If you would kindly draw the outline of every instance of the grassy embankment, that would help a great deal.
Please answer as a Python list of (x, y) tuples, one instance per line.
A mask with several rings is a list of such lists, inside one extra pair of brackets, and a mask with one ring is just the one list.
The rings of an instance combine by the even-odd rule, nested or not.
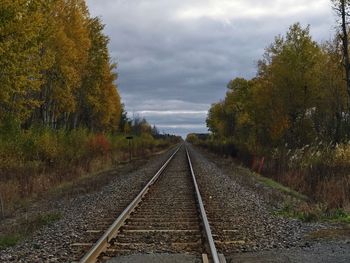
[[(68, 132), (63, 130), (56, 131), (43, 128), (35, 128), (27, 130), (22, 130), (15, 127), (7, 127), (0, 130), (0, 197), (1, 201), (0, 216), (4, 217), (11, 214), (15, 210), (27, 203), (28, 200), (40, 196), (57, 187), (77, 179), (86, 174), (90, 174), (116, 166), (118, 163), (127, 161), (129, 157), (129, 153), (128, 142), (122, 134), (117, 135), (105, 134), (94, 134), (85, 129), (81, 129), (73, 130)], [(153, 152), (166, 148), (175, 143), (174, 139), (155, 139), (149, 134), (144, 134), (139, 136), (134, 137), (132, 145), (132, 153), (134, 158), (138, 158), (147, 156)]]
[[(73, 193), (82, 193), (105, 184), (110, 180), (112, 173), (103, 172), (129, 161), (129, 147), (128, 142), (123, 134), (114, 135), (101, 133), (97, 134), (90, 132), (86, 129), (80, 129), (69, 131), (61, 130), (57, 131), (44, 128), (34, 128), (27, 130), (23, 130), (14, 125), (0, 128), (0, 218), (5, 218), (12, 215), (17, 209), (22, 208), (26, 209), (32, 202), (46, 196), (59, 196)], [(41, 227), (52, 224), (61, 218), (62, 214), (56, 211), (38, 211), (38, 213), (29, 217), (21, 217), (8, 229), (2, 231), (0, 235), (0, 249), (15, 245)], [(152, 154), (168, 148), (178, 142), (178, 137), (165, 137), (156, 139), (148, 133), (133, 137), (131, 148), (133, 160), (147, 157)]]
[(231, 157), (254, 172), (249, 174), (255, 177), (256, 181), (292, 196), (302, 201), (296, 205), (292, 203), (285, 203), (284, 207), (275, 213), (280, 215), (298, 218), (304, 221), (324, 221), (350, 223), (350, 144), (342, 144), (335, 146), (319, 144), (307, 146), (301, 149), (293, 150), (277, 151), (270, 156), (264, 158), (262, 163), (262, 157), (257, 157), (246, 151), (238, 149), (232, 142), (228, 142), (224, 143), (217, 140), (209, 139), (204, 140), (192, 138), (191, 143), (224, 157)]

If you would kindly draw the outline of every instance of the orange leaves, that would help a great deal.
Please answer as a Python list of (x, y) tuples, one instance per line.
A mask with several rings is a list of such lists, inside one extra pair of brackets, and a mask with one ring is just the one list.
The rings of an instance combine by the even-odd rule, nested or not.
[(99, 155), (106, 156), (109, 152), (111, 148), (110, 142), (109, 141), (107, 137), (103, 134), (96, 134), (98, 135), (94, 135), (89, 139), (88, 144), (88, 149), (91, 154), (95, 156), (95, 155)]

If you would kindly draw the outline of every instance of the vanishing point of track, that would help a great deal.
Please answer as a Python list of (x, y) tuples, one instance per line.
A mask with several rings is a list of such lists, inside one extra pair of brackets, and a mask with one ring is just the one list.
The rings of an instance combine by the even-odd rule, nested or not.
[(80, 260), (81, 263), (90, 262), (104, 262), (116, 256), (140, 253), (184, 253), (197, 256), (204, 262), (211, 262), (220, 263), (225, 262), (224, 256), (217, 253), (214, 240), (212, 235), (202, 199), (192, 166), (190, 156), (185, 144), (179, 146), (132, 202), (126, 208), (92, 247)]

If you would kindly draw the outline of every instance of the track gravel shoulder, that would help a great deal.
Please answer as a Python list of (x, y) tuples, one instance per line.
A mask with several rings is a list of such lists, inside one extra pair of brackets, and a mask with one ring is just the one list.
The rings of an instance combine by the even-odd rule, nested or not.
[[(199, 186), (213, 231), (217, 238), (222, 235), (219, 251), (224, 253), (228, 262), (350, 262), (350, 241), (349, 237), (333, 240), (311, 240), (305, 237), (308, 233), (322, 229), (332, 228), (336, 226), (318, 223), (306, 224), (294, 219), (289, 219), (275, 216), (270, 212), (275, 208), (280, 206), (284, 201), (284, 195), (248, 180), (244, 180), (243, 170), (234, 168), (232, 164), (196, 148), (190, 147), (191, 157)], [(116, 218), (143, 187), (170, 155), (172, 151), (168, 151), (160, 156), (154, 157), (135, 171), (127, 173), (116, 173), (109, 184), (94, 192), (78, 195), (73, 198), (56, 200), (51, 204), (53, 209), (63, 215), (61, 219), (50, 226), (45, 227), (38, 231), (31, 237), (14, 247), (6, 249), (0, 251), (0, 262), (70, 262), (77, 259), (77, 254), (72, 244), (86, 241), (89, 235), (88, 230), (99, 229), (101, 218)], [(138, 254), (114, 259), (109, 262), (196, 262), (188, 255), (168, 254), (146, 255)]]
[(275, 250), (252, 253), (249, 253), (233, 255), (227, 258), (227, 262), (238, 263), (255, 263), (259, 262), (282, 263), (299, 263), (301, 262), (316, 263), (320, 262), (325, 263), (346, 263), (350, 262), (350, 242), (323, 242), (315, 243), (309, 247), (300, 248), (300, 247), (293, 248), (281, 250)]
[(120, 256), (112, 259), (107, 262), (108, 263), (201, 263), (202, 261), (197, 257), (193, 255), (181, 254), (171, 254), (161, 253), (159, 254), (138, 254), (126, 256)]
[(170, 155), (174, 150), (170, 150), (160, 155), (153, 157), (138, 169), (130, 173), (120, 174), (112, 169), (109, 173), (116, 173), (110, 183), (99, 190), (94, 192), (80, 195), (73, 198), (52, 201), (51, 205), (55, 211), (62, 214), (62, 218), (53, 224), (43, 228), (34, 233), (33, 236), (11, 248), (4, 249), (0, 251), (0, 262), (70, 262), (77, 259), (72, 243), (86, 242), (89, 234), (86, 230), (98, 229), (100, 218), (117, 217), (141, 190)]
[(321, 223), (304, 223), (295, 219), (290, 219), (273, 215), (272, 210), (281, 206), (287, 196), (274, 189), (269, 189), (264, 186), (258, 185), (254, 181), (242, 179), (242, 174), (236, 174), (243, 169), (235, 169), (231, 162), (223, 160), (201, 149), (190, 147), (194, 168), (209, 217), (212, 217), (211, 224), (214, 234), (222, 235), (222, 229), (234, 229), (235, 234), (228, 237), (235, 242), (227, 246), (218, 246), (219, 251), (223, 252), (228, 262), (350, 262), (350, 237), (346, 236), (333, 240), (308, 239), (307, 234), (323, 229), (334, 228), (338, 226)]

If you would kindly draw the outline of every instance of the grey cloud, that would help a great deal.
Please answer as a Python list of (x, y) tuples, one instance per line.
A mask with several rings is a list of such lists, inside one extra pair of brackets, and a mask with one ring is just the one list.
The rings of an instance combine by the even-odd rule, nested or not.
[(141, 103), (138, 103), (133, 106), (133, 110), (136, 111), (154, 111), (159, 110), (159, 109), (163, 111), (180, 110), (204, 111), (208, 109), (209, 105), (204, 103), (195, 103), (188, 101), (171, 99), (173, 100), (162, 99), (164, 100), (155, 99), (145, 100), (144, 98), (135, 96), (134, 94), (134, 96), (129, 97), (129, 99), (137, 100)]
[[(240, 76), (249, 78), (255, 76), (257, 60), (261, 58), (265, 47), (271, 43), (276, 35), (285, 33), (292, 23), (299, 21), (304, 25), (310, 24), (312, 33), (316, 40), (329, 40), (334, 26), (334, 20), (328, 0), (271, 0), (267, 1), (249, 0), (245, 1), (221, 0), (190, 0), (186, 1), (168, 0), (142, 0), (124, 1), (107, 0), (101, 1), (89, 0), (88, 4), (92, 15), (101, 16), (106, 26), (105, 32), (111, 37), (110, 49), (114, 59), (118, 62), (118, 83), (122, 98), (130, 114), (147, 110), (163, 111), (168, 110), (207, 110), (211, 104), (225, 97), (226, 85), (230, 79)], [(147, 119), (154, 124), (168, 126), (167, 131), (183, 133), (193, 131), (205, 131), (205, 116), (173, 115), (163, 116), (146, 114)], [(223, 17), (213, 15), (211, 7), (217, 7)], [(181, 14), (186, 11), (188, 18), (181, 18)], [(234, 4), (237, 9), (230, 10)], [(248, 6), (252, 10), (245, 10)], [(187, 125), (180, 127), (181, 123)]]

